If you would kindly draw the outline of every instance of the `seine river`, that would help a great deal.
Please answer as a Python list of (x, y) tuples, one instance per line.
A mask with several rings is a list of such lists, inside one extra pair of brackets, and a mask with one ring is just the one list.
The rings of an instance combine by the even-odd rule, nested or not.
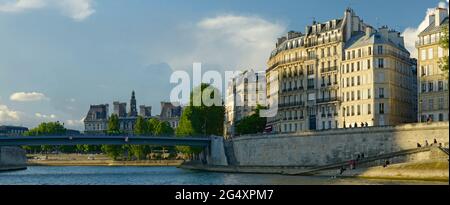
[(334, 179), (326, 177), (285, 176), (279, 175), (257, 174), (213, 173), (209, 172), (193, 171), (181, 169), (174, 167), (122, 167), (66, 166), (62, 167), (54, 166), (31, 166), (26, 170), (7, 172), (0, 172), (0, 185), (312, 185), (320, 185), (324, 184), (329, 185), (354, 184), (362, 185), (367, 184), (444, 184), (448, 185), (448, 182), (399, 181), (356, 179)]

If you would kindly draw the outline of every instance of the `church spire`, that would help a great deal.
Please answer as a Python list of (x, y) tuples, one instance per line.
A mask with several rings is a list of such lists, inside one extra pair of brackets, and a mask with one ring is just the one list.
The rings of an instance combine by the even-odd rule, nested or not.
[(134, 117), (138, 116), (137, 115), (137, 108), (136, 103), (135, 92), (133, 89), (131, 98), (130, 103), (130, 109), (129, 116)]

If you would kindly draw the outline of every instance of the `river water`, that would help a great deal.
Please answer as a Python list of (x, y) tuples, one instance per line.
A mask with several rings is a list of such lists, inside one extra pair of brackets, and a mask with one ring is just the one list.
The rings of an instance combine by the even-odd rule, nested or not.
[(380, 184), (444, 184), (448, 185), (448, 182), (405, 181), (354, 179), (350, 178), (344, 179), (335, 179), (323, 177), (289, 176), (265, 174), (247, 174), (225, 173), (217, 173), (186, 170), (173, 167), (130, 167), (84, 166), (31, 166), (25, 170), (6, 172), (0, 172), (0, 185), (342, 185), (355, 184), (359, 185)]

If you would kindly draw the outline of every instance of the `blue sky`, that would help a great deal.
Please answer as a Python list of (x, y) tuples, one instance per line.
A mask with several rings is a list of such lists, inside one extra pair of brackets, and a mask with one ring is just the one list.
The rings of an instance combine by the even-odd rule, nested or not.
[(319, 22), (342, 17), (345, 8), (351, 6), (364, 21), (374, 26), (386, 25), (402, 32), (406, 29), (411, 35), (424, 19), (427, 9), (436, 7), (440, 1), (428, 0), (380, 0), (374, 1), (352, 0), (293, 1), (287, 0), (276, 1), (262, 0), (126, 0), (0, 0), (0, 124), (24, 125), (32, 127), (43, 121), (62, 121), (70, 128), (82, 129), (81, 120), (87, 112), (90, 104), (111, 103), (116, 100), (129, 102), (132, 89), (136, 90), (138, 104), (153, 105), (153, 114), (159, 114), (159, 101), (169, 100), (169, 93), (174, 84), (169, 84), (169, 78), (173, 70), (190, 70), (193, 62), (202, 62), (204, 69), (227, 70), (238, 70), (251, 68), (262, 71), (270, 51), (274, 47), (275, 39), (289, 30), (302, 31), (314, 19)]

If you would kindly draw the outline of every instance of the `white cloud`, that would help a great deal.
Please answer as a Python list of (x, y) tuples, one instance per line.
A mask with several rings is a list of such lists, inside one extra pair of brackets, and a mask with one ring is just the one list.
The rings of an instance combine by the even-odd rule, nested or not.
[(92, 5), (94, 0), (0, 0), (0, 12), (13, 13), (17, 13), (35, 9), (39, 9), (50, 8), (58, 10), (63, 14), (71, 18), (76, 21), (81, 21), (85, 19), (91, 15), (95, 12)]
[(10, 96), (10, 100), (13, 101), (25, 102), (34, 101), (40, 101), (49, 99), (42, 93), (36, 92), (28, 92), (30, 93), (22, 92), (16, 92), (18, 93), (14, 93)]
[(176, 69), (180, 69), (180, 67), (190, 65), (194, 62), (201, 62), (207, 64), (213, 64), (225, 66), (227, 70), (233, 70), (247, 68), (251, 68), (260, 70), (264, 68), (267, 60), (272, 49), (274, 48), (276, 39), (286, 31), (285, 26), (279, 23), (271, 22), (260, 17), (254, 16), (223, 15), (204, 19), (197, 23), (187, 31), (181, 31), (186, 34), (191, 34), (191, 38), (186, 43), (191, 47), (183, 48), (178, 47), (176, 50), (183, 52), (168, 60), (169, 64)]
[(67, 120), (66, 123), (68, 126), (77, 127), (79, 127), (83, 125), (84, 123), (84, 121), (85, 117), (81, 118), (83, 119), (77, 120)]
[(0, 104), (0, 122), (5, 122), (18, 121), (20, 120), (20, 116), (19, 112), (12, 110), (11, 110), (5, 105)]
[[(409, 27), (405, 29), (403, 33), (405, 44), (405, 46), (411, 54), (411, 57), (416, 58), (418, 57), (417, 49), (415, 47), (415, 42), (416, 42), (418, 38), (418, 34), (425, 29), (428, 25), (429, 20), (428, 15), (434, 12), (434, 8), (428, 8), (426, 14), (426, 15), (422, 22), (415, 28)], [(443, 2), (439, 2), (439, 7), (446, 8), (448, 8), (448, 0), (447, 1), (447, 3)]]
[(57, 118), (56, 115), (53, 114), (47, 115), (39, 113), (35, 113), (35, 115), (37, 118), (48, 119), (55, 119)]

